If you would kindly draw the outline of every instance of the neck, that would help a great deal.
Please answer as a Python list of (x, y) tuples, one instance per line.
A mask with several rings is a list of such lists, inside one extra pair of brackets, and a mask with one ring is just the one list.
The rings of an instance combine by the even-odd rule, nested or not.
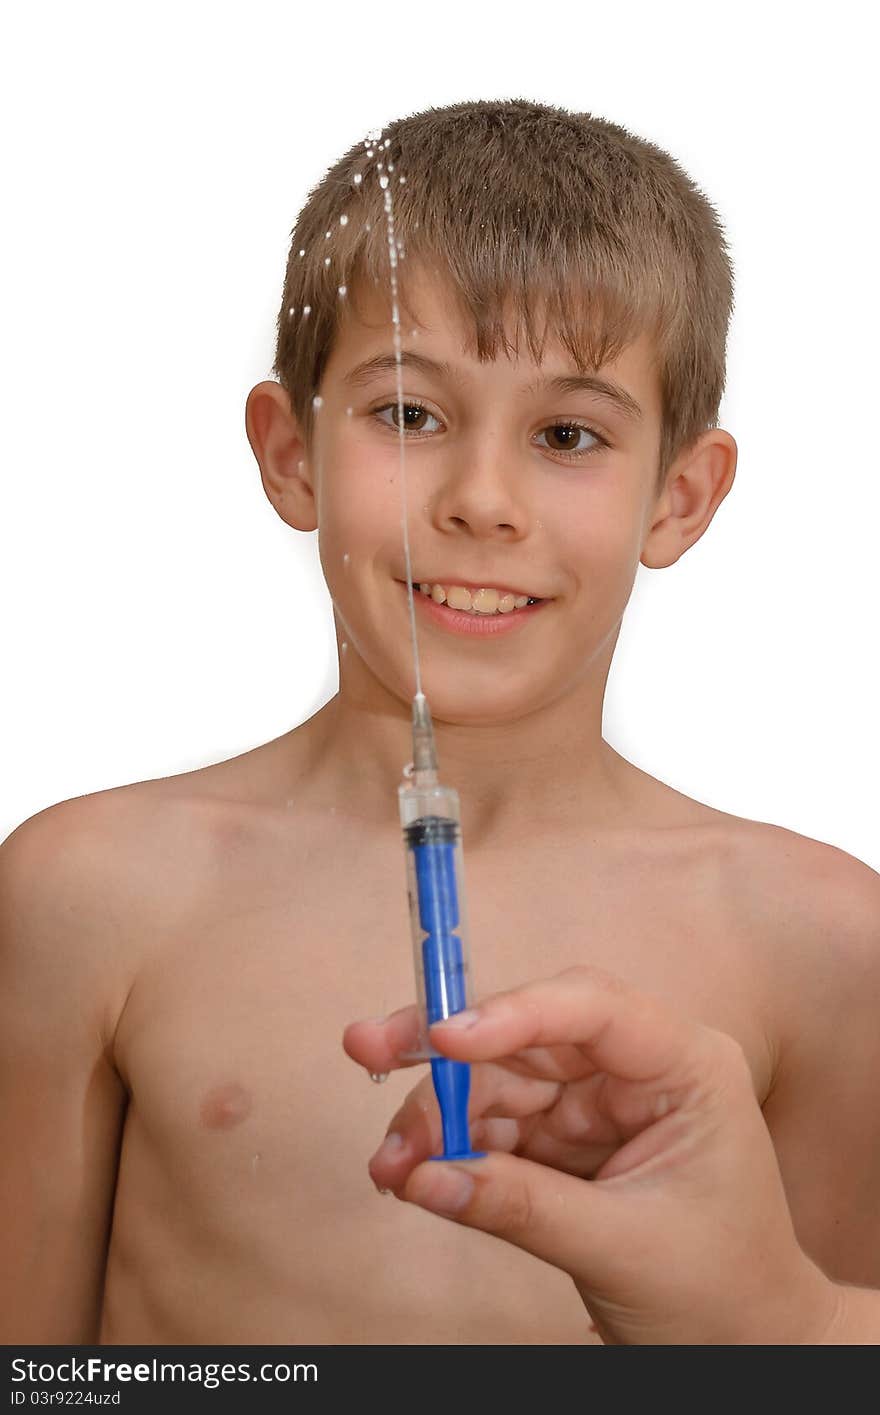
[[(521, 839), (539, 823), (543, 835), (624, 823), (628, 804), (627, 774), (632, 770), (601, 737), (602, 704), (612, 645), (603, 671), (563, 699), (519, 719), (497, 724), (460, 724), (433, 717), (440, 782), (456, 788), (461, 796), (463, 831), (469, 842)], [(299, 730), (303, 752), (299, 789), (335, 805), (338, 813), (396, 826), (396, 790), (403, 778), (403, 766), (412, 759), (411, 704), (388, 694), (347, 687), (344, 678), (340, 692)]]

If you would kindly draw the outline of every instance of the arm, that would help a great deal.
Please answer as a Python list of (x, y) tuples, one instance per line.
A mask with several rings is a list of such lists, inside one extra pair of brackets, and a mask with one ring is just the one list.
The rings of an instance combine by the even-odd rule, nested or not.
[(830, 1276), (842, 1282), (880, 1288), (880, 1111), (877, 1104), (880, 1064), (880, 875), (861, 862), (825, 844), (789, 836), (795, 843), (789, 870), (779, 872), (781, 895), (786, 894), (797, 924), (780, 954), (782, 972), (776, 981), (776, 993), (786, 1000), (775, 1079), (763, 1109), (775, 1145), (798, 1238), (806, 1251)]
[(104, 1271), (111, 1221), (118, 1154), (126, 1094), (111, 1061), (112, 1034), (125, 995), (117, 945), (106, 922), (113, 912), (111, 839), (97, 797), (63, 802), (25, 821), (0, 848), (0, 1334), (2, 1342), (77, 1344), (97, 1341)]

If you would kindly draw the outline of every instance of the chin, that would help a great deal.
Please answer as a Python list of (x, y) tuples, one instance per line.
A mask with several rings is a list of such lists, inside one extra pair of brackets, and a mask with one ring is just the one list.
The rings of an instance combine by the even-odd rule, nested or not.
[(461, 687), (450, 689), (449, 685), (433, 688), (428, 681), (423, 681), (423, 689), (429, 705), (433, 719), (437, 722), (463, 727), (482, 727), (505, 726), (529, 715), (540, 707), (532, 692), (527, 699), (522, 695), (509, 692), (500, 696), (496, 686), (494, 691), (478, 692), (462, 692)]

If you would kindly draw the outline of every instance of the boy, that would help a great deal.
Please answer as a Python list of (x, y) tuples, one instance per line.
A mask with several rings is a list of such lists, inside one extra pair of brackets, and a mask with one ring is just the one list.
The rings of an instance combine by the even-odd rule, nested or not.
[(398, 264), (409, 531), (424, 689), (433, 714), (442, 778), (461, 790), (474, 981), (482, 994), (583, 961), (611, 969), (740, 1041), (772, 1131), (801, 1243), (835, 1278), (880, 1281), (880, 1123), (876, 1117), (879, 876), (840, 850), (691, 801), (623, 760), (600, 736), (604, 685), (637, 565), (669, 566), (702, 535), (735, 478), (736, 443), (716, 424), (733, 283), (721, 233), (710, 206), (666, 153), (606, 122), (518, 100), (432, 110), (389, 127), (387, 143), (355, 146), (311, 193), (292, 235), (274, 373), (248, 396), (246, 427), (269, 500), (291, 527), (316, 530), (336, 620), (341, 691), (303, 726), (247, 754), (205, 769), (61, 803), (23, 823), (0, 851), (3, 926), (0, 1031), (4, 1117), (2, 1309), (5, 1341), (137, 1343), (579, 1343), (592, 1339), (570, 1280), (526, 1254), (377, 1196), (364, 1165), (408, 1084), (404, 1072), (372, 1091), (339, 1046), (346, 1022), (414, 995), (396, 789), (410, 752), (411, 667), (383, 177), (392, 184)]

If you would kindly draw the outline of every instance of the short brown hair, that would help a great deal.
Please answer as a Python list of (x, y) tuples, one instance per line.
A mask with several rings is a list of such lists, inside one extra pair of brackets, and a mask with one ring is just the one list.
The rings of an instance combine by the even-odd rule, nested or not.
[[(384, 281), (390, 297), (390, 255), (382, 176), (391, 183), (395, 240), (403, 258), (397, 267), (400, 300), (406, 305), (406, 265), (412, 261), (447, 281), (481, 361), (494, 358), (505, 336), (505, 316), (512, 301), (517, 333), (524, 327), (531, 356), (539, 363), (549, 327), (582, 372), (614, 359), (643, 331), (651, 335), (663, 408), (657, 489), (677, 454), (716, 422), (725, 379), (727, 330), (733, 307), (733, 272), (720, 220), (706, 197), (667, 152), (607, 120), (522, 99), (466, 102), (430, 109), (390, 123), (380, 136), (353, 145), (310, 192), (293, 229), (272, 372), (287, 392), (307, 443), (313, 434), (313, 404), (340, 320), (340, 286), (352, 297), (362, 281)], [(547, 321), (539, 338), (535, 324), (538, 307)]]

